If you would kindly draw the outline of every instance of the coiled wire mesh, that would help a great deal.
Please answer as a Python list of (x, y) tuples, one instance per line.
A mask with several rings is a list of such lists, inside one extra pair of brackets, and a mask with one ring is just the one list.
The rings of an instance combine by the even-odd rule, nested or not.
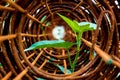
[[(17, 80), (21, 79), (25, 80), (27, 79), (31, 80), (39, 78), (52, 79), (61, 79), (67, 80), (71, 79), (71, 80), (75, 79), (86, 80), (113, 80), (118, 78), (119, 76), (120, 67), (119, 40), (119, 36), (120, 16), (119, 11), (120, 13), (120, 8), (119, 1), (117, 0), (1, 0), (0, 3), (0, 61), (1, 65), (0, 70), (0, 79), (4, 80), (11, 79)], [(48, 48), (24, 52), (24, 50), (34, 43), (41, 40), (52, 40), (54, 39), (51, 34), (52, 29), (57, 25), (63, 25), (65, 28), (66, 34), (64, 38), (64, 40), (68, 41), (75, 42), (75, 37), (72, 33), (72, 31), (68, 26), (56, 13), (59, 13), (64, 15), (79, 22), (86, 21), (96, 23), (98, 28), (95, 31), (91, 32), (85, 32), (82, 37), (93, 44), (98, 44), (99, 48), (111, 56), (114, 61), (112, 66), (105, 63), (99, 55), (97, 55), (93, 58), (90, 57), (92, 57), (91, 53), (92, 47), (90, 48), (87, 44), (87, 43), (82, 42), (79, 59), (78, 58), (77, 64), (75, 68), (75, 72), (71, 74), (68, 74), (67, 69), (71, 67), (68, 61), (67, 52), (63, 49), (55, 49), (51, 48), (47, 49)], [(75, 55), (75, 47), (70, 48), (70, 53), (71, 59), (74, 59)], [(62, 73), (60, 69), (54, 65), (57, 64), (62, 65), (65, 69), (65, 73)], [(51, 59), (54, 58), (54, 60)]]

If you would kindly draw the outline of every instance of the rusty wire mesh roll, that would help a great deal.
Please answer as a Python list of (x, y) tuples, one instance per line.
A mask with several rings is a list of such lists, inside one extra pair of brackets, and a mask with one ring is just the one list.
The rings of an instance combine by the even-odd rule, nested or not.
[[(120, 61), (119, 59), (120, 57), (118, 44), (119, 42), (119, 36), (120, 16), (119, 12), (120, 12), (120, 4), (118, 0), (17, 0), (13, 2), (12, 0), (1, 0), (0, 3), (0, 62), (2, 65), (2, 67), (0, 67), (0, 79), (12, 79), (16, 80), (21, 79), (28, 79), (30, 80), (38, 78), (53, 79), (62, 79), (66, 80), (70, 79), (93, 80), (112, 80), (117, 79), (120, 67), (115, 65), (109, 65), (104, 62), (99, 55), (96, 55), (92, 60), (91, 58), (90, 51), (91, 49), (83, 42), (82, 42), (79, 59), (78, 58), (77, 64), (75, 68), (75, 72), (71, 74), (68, 74), (66, 70), (65, 73), (61, 72), (55, 65), (56, 64), (60, 64), (58, 65), (64, 66), (65, 69), (70, 68), (70, 64), (69, 64), (67, 52), (63, 49), (53, 49), (55, 48), (41, 49), (34, 50), (32, 51), (24, 52), (24, 49), (28, 48), (29, 46), (38, 41), (45, 40), (52, 40), (54, 39), (51, 33), (53, 29), (56, 25), (63, 25), (65, 28), (66, 34), (64, 38), (64, 40), (74, 42), (76, 41), (75, 36), (74, 37), (71, 33), (72, 31), (69, 27), (56, 13), (59, 13), (64, 15), (79, 22), (85, 21), (92, 22), (97, 24), (99, 28), (96, 31), (92, 32), (86, 32), (83, 34), (83, 38), (89, 41), (94, 44), (97, 44), (100, 48), (101, 49), (107, 53), (120, 65)], [(75, 47), (71, 47), (70, 50), (70, 55), (72, 60), (74, 59), (75, 55)], [(42, 22), (43, 17), (46, 19)], [(53, 58), (56, 60), (51, 60), (51, 58)]]

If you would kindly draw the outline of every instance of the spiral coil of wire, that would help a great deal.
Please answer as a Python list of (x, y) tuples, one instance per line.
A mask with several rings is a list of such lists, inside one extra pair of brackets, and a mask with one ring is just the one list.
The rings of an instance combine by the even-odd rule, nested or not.
[[(49, 79), (72, 80), (76, 79), (87, 80), (104, 80), (102, 79), (108, 80), (112, 80), (117, 79), (118, 75), (120, 71), (120, 65), (119, 38), (120, 16), (119, 11), (120, 13), (120, 2), (117, 0), (1, 0), (0, 3), (0, 64), (1, 62), (0, 71), (0, 79), (4, 80), (8, 79), (12, 79), (16, 80), (23, 79), (23, 80), (27, 79), (31, 80), (39, 78)], [(51, 32), (56, 25), (63, 25), (65, 28), (66, 34), (64, 38), (66, 41), (70, 41), (74, 42), (75, 41), (75, 37), (71, 34), (72, 31), (68, 26), (57, 14), (58, 13), (62, 14), (64, 15), (79, 22), (85, 21), (92, 22), (97, 24), (98, 28), (94, 33), (90, 32), (85, 32), (82, 37), (93, 44), (97, 44), (101, 50), (102, 50), (111, 56), (114, 61), (114, 64), (110, 65), (106, 64), (99, 55), (96, 55), (93, 59), (89, 59), (91, 58), (90, 51), (90, 47), (88, 47), (83, 41), (81, 46), (80, 55), (76, 65), (75, 72), (71, 74), (68, 74), (67, 69), (71, 67), (68, 61), (68, 56), (65, 50), (63, 49), (52, 49), (54, 48), (46, 49), (48, 48), (24, 52), (24, 49), (28, 48), (29, 46), (38, 41), (45, 40), (52, 40), (53, 38), (51, 34)], [(74, 59), (75, 55), (75, 48), (73, 47), (70, 49), (71, 59)], [(61, 70), (56, 67), (55, 64), (57, 64), (62, 65), (65, 69), (65, 73), (61, 72)], [(53, 58), (56, 60), (51, 60)]]

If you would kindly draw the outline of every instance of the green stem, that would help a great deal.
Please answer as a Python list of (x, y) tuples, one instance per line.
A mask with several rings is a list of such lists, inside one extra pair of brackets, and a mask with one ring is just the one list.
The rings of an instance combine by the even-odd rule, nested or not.
[(67, 48), (68, 58), (70, 64), (71, 70), (73, 70), (73, 66), (71, 61), (70, 54), (69, 50)]
[(75, 66), (77, 62), (77, 60), (79, 56), (80, 48), (82, 35), (84, 33), (80, 32), (79, 33), (77, 37), (77, 50), (75, 58), (73, 62), (72, 69), (73, 67), (72, 71), (73, 70), (74, 73)]

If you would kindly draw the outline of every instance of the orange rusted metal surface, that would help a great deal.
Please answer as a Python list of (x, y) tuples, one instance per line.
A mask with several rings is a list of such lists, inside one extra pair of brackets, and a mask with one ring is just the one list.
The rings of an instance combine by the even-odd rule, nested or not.
[[(120, 1), (118, 0), (0, 0), (0, 80), (8, 80), (6, 79), (15, 80), (33, 80), (38, 78), (61, 80), (97, 80), (114, 80), (120, 77), (118, 74), (119, 74), (120, 70), (120, 49), (119, 45), (120, 45), (119, 41), (120, 27)], [(67, 51), (63, 49), (58, 50), (53, 48), (47, 49), (48, 48), (43, 49), (39, 49), (31, 51), (24, 52), (24, 49), (28, 48), (29, 46), (38, 41), (45, 40), (53, 40), (52, 32), (53, 28), (57, 25), (61, 25), (65, 27), (66, 34), (65, 35), (64, 40), (68, 41), (75, 42), (75, 36), (73, 32), (68, 26), (57, 14), (58, 13), (62, 14), (64, 15), (71, 19), (76, 20), (79, 22), (86, 21), (88, 22), (92, 22), (97, 24), (97, 28), (95, 31), (89, 32), (85, 32), (82, 37), (82, 42), (79, 59), (78, 58), (77, 64), (75, 68), (75, 72), (70, 74), (68, 74), (67, 69), (71, 68), (69, 63)], [(72, 60), (73, 60), (75, 56), (76, 48), (71, 46), (70, 51), (70, 56)], [(58, 64), (64, 67), (65, 74), (59, 68), (54, 65)], [(112, 59), (113, 60), (113, 64), (109, 65), (105, 63), (108, 59)], [(96, 56), (91, 55), (96, 51)], [(52, 61), (51, 58), (55, 58)], [(44, 18), (44, 21), (41, 20)]]

